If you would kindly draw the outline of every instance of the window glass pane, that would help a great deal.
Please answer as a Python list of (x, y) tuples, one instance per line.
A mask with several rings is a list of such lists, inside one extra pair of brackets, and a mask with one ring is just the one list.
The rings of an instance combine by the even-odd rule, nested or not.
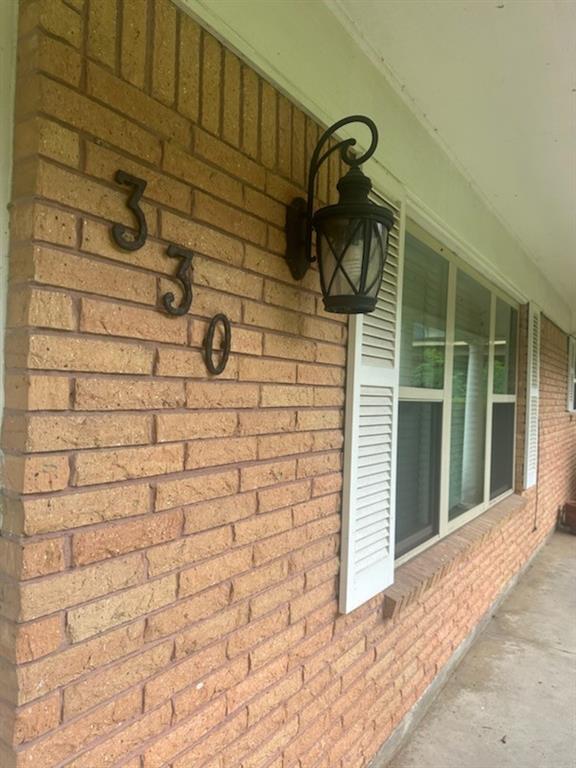
[(495, 498), (513, 487), (513, 467), (515, 403), (493, 403), (492, 430), (492, 446), (490, 492), (490, 499)]
[(398, 556), (417, 546), (438, 532), (438, 523), (442, 414), (442, 403), (399, 402), (398, 435), (396, 532), (396, 552)]
[(487, 381), (490, 305), (490, 292), (465, 273), (458, 271), (455, 322), (454, 361), (452, 381), (452, 402), (451, 425), (449, 501), (449, 516), (452, 520), (482, 502), (484, 489), (485, 439), (487, 397)]
[(424, 244), (407, 233), (405, 245), (400, 374), (400, 382), (401, 386), (442, 389), (444, 377), (445, 339), (448, 272), (448, 262)]
[(516, 362), (517, 310), (497, 298), (496, 307), (495, 340), (494, 353), (494, 394), (515, 394)]

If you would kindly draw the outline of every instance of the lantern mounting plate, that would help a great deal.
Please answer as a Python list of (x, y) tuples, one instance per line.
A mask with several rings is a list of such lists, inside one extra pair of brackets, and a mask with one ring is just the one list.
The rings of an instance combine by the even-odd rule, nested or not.
[(307, 210), (306, 200), (302, 197), (295, 197), (287, 208), (286, 213), (286, 227), (285, 227), (287, 243), (286, 258), (292, 275), (295, 280), (301, 280), (309, 269), (311, 263), (306, 253), (307, 223), (306, 208)]

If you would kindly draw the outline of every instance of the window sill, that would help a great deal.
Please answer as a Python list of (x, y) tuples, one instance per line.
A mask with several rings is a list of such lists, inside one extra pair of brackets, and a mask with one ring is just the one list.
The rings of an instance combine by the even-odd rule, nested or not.
[(484, 540), (496, 529), (527, 506), (528, 499), (512, 494), (435, 544), (396, 568), (393, 586), (385, 591), (384, 614), (385, 618), (392, 618), (450, 573), (461, 558), (467, 551)]

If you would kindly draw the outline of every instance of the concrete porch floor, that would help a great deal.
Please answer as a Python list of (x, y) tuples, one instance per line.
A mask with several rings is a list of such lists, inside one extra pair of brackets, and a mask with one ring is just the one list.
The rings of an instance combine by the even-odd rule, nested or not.
[(496, 613), (418, 725), (407, 743), (389, 764), (387, 768), (576, 768), (576, 537), (565, 533), (555, 533)]

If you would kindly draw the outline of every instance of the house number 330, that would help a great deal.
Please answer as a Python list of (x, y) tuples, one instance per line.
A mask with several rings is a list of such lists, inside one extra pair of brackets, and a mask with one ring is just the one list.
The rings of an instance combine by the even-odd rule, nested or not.
[[(111, 230), (112, 238), (118, 247), (124, 250), (135, 251), (143, 247), (148, 237), (148, 228), (144, 212), (139, 204), (147, 185), (147, 181), (118, 169), (115, 174), (116, 183), (130, 188), (127, 206), (136, 219), (136, 228), (131, 230), (119, 223), (113, 223)], [(229, 357), (231, 346), (231, 327), (229, 319), (223, 314), (217, 314), (210, 322), (204, 342), (204, 354), (206, 366), (212, 374), (217, 375), (224, 371)], [(182, 298), (180, 304), (175, 304), (175, 296), (171, 291), (162, 295), (162, 305), (167, 313), (174, 316), (184, 315), (190, 310), (193, 296), (191, 279), (193, 251), (171, 243), (166, 249), (167, 256), (180, 260), (175, 276), (182, 290)], [(222, 330), (222, 343), (219, 353), (219, 360), (215, 363), (214, 336), (219, 326)]]

